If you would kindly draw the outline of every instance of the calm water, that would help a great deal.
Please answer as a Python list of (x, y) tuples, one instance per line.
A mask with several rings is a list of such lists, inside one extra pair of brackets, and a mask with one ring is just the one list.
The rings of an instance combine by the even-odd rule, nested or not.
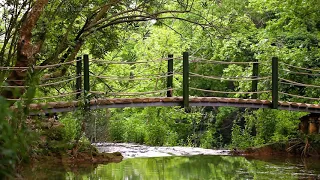
[(142, 179), (147, 180), (185, 180), (228, 179), (283, 179), (287, 180), (292, 179), (320, 179), (320, 161), (313, 159), (304, 160), (300, 159), (284, 159), (254, 160), (243, 157), (225, 156), (203, 156), (173, 157), (149, 158), (132, 158), (123, 160), (121, 163), (112, 163), (105, 165), (93, 166), (89, 166), (82, 167), (78, 165), (73, 167), (68, 167), (61, 165), (57, 166), (53, 166), (48, 163), (41, 164), (25, 170), (23, 173), (24, 179), (75, 179), (126, 180), (138, 180)]

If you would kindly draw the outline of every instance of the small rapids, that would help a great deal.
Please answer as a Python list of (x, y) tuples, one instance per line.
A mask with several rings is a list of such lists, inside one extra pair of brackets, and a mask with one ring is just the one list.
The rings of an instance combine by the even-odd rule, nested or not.
[(206, 149), (194, 147), (182, 147), (178, 146), (170, 147), (163, 147), (151, 146), (141, 145), (130, 143), (94, 143), (93, 145), (97, 147), (97, 149), (101, 152), (120, 152), (123, 156), (124, 158), (145, 157), (156, 157), (177, 156), (183, 156), (204, 155), (230, 155), (230, 151), (228, 150), (220, 150)]

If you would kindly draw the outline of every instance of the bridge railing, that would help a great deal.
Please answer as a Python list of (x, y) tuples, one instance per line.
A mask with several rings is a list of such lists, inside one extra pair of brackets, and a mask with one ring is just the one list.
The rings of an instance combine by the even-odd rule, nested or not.
[[(71, 75), (74, 73), (68, 73), (63, 76), (54, 77), (54, 70), (61, 69), (72, 66), (73, 67), (75, 63), (81, 63), (81, 59), (77, 59), (77, 60), (66, 62), (54, 64), (44, 65), (25, 67), (0, 67), (1, 75), (7, 75), (15, 70), (15, 73), (22, 73), (26, 72), (30, 75), (28, 79), (17, 80), (11, 79), (6, 79), (1, 83), (0, 88), (1, 91), (12, 91), (16, 98), (10, 98), (6, 101), (17, 102), (26, 101), (26, 100), (34, 102), (46, 102), (55, 101), (61, 99), (74, 100), (74, 96), (78, 96), (83, 92), (79, 91), (74, 91), (74, 83), (77, 79), (81, 78), (79, 74)], [(28, 90), (29, 93), (22, 95), (19, 93), (23, 90)], [(29, 99), (30, 94), (35, 94), (36, 98)], [(41, 91), (37, 91), (36, 89), (41, 89)], [(41, 74), (41, 76), (38, 75)]]
[[(259, 77), (258, 73), (259, 63), (255, 61), (251, 62), (235, 62), (215, 61), (198, 58), (194, 57), (190, 57), (188, 52), (184, 52), (182, 58), (182, 73), (174, 69), (174, 59), (176, 59), (180, 60), (180, 57), (176, 58), (173, 57), (173, 55), (168, 55), (168, 58), (150, 61), (116, 61), (98, 60), (94, 59), (90, 60), (88, 55), (84, 55), (84, 96), (87, 103), (90, 99), (89, 95), (96, 94), (100, 97), (124, 97), (137, 96), (141, 95), (145, 96), (149, 94), (160, 94), (160, 96), (165, 96), (164, 94), (165, 92), (167, 97), (172, 97), (174, 91), (178, 88), (174, 88), (173, 79), (177, 76), (182, 76), (182, 81), (180, 87), (182, 87), (183, 104), (184, 108), (189, 106), (189, 102), (190, 90), (203, 92), (215, 94), (243, 94), (250, 95), (254, 99), (258, 98), (258, 94), (266, 93), (270, 93), (272, 89), (258, 91), (258, 81), (265, 80), (270, 80), (272, 76)], [(126, 76), (106, 76), (99, 74), (90, 74), (89, 64), (90, 62), (96, 64), (102, 64), (103, 66), (110, 65), (133, 65), (135, 66), (139, 65), (143, 65), (151, 63), (158, 63), (167, 62), (167, 71), (161, 74), (153, 75), (144, 75), (139, 78), (135, 77), (137, 76), (132, 77), (131, 74)], [(166, 88), (147, 92), (118, 92), (96, 91), (90, 89), (91, 85), (89, 84), (92, 77), (102, 79), (106, 86), (109, 84), (104, 81), (128, 81), (139, 80), (141, 81), (154, 79), (165, 78), (166, 84)], [(190, 72), (190, 65), (195, 63), (210, 64), (218, 64), (229, 65), (233, 64), (242, 65), (252, 65), (252, 76), (244, 77), (221, 77), (197, 74), (196, 72)], [(251, 87), (251, 91), (247, 92), (229, 91), (219, 91), (208, 89), (203, 89), (196, 87), (191, 87), (189, 81), (190, 83), (190, 78), (201, 78), (213, 80), (228, 81), (249, 81), (252, 83)], [(180, 93), (174, 93), (179, 96)], [(103, 68), (102, 73), (106, 70)], [(108, 90), (111, 90), (110, 86)]]
[[(99, 59), (89, 59), (89, 55), (84, 55), (83, 58), (84, 86), (84, 96), (87, 103), (94, 98), (135, 97), (147, 97), (151, 95), (171, 97), (178, 95), (181, 90), (181, 84), (177, 82), (183, 77), (178, 74), (180, 66), (173, 66), (181, 61), (181, 57), (173, 57), (173, 55), (168, 55), (168, 57), (154, 60), (134, 61), (122, 61)], [(157, 68), (158, 74), (151, 74), (149, 69), (153, 67)], [(119, 72), (114, 72), (113, 69), (118, 69)], [(148, 69), (148, 73), (142, 72)], [(174, 88), (174, 82), (176, 83)]]
[[(265, 83), (269, 80), (271, 83), (271, 76), (266, 75), (262, 76), (259, 76), (259, 65), (264, 65), (259, 62), (255, 61), (245, 62), (236, 62), (220, 61), (210, 60), (203, 58), (195, 57), (191, 56), (190, 64), (194, 64), (195, 67), (185, 69), (190, 69), (189, 75), (191, 78), (191, 83), (192, 85), (188, 88), (195, 94), (202, 94), (199, 96), (211, 96), (215, 97), (219, 96), (228, 97), (234, 97), (234, 95), (254, 99), (258, 99), (260, 94), (271, 94), (271, 87), (264, 87), (260, 90), (258, 90), (258, 81)], [(241, 76), (230, 76), (220, 75), (211, 75), (216, 72), (209, 72), (209, 74), (202, 71), (202, 68), (209, 69), (214, 69), (208, 67), (218, 67), (222, 69), (230, 68), (236, 66), (242, 67), (239, 69), (245, 69), (250, 71), (251, 66), (251, 75)], [(222, 89), (216, 88), (220, 84), (225, 82), (232, 83), (242, 83), (251, 86), (250, 90), (246, 91), (242, 91), (236, 90), (237, 86), (232, 87), (234, 88), (226, 88)], [(198, 79), (202, 79), (210, 83), (204, 84), (205, 89), (197, 86)], [(187, 77), (183, 79), (189, 79)]]
[(320, 86), (318, 85), (320, 82), (320, 69), (311, 68), (307, 68), (299, 66), (292, 65), (284, 62), (279, 62), (279, 73), (283, 76), (279, 76), (279, 99), (286, 101), (290, 100), (290, 101), (306, 103), (315, 104), (319, 104), (320, 100), (319, 96), (320, 92)]
[[(35, 83), (31, 80), (5, 80), (0, 87), (1, 90), (8, 89), (15, 89), (18, 93), (20, 89), (36, 88), (40, 88), (42, 91), (37, 91), (36, 98), (31, 99), (36, 102), (45, 102), (56, 101), (60, 99), (73, 101), (74, 94), (78, 100), (82, 96), (87, 104), (91, 98), (102, 97), (112, 98), (115, 97), (144, 97), (152, 95), (171, 97), (176, 96), (183, 96), (183, 107), (189, 107), (189, 97), (199, 95), (212, 96), (217, 97), (219, 93), (225, 97), (233, 97), (226, 94), (236, 95), (246, 98), (259, 99), (261, 94), (268, 94), (262, 98), (272, 100), (272, 108), (278, 108), (279, 101), (289, 101), (293, 99), (296, 102), (304, 102), (319, 103), (320, 86), (316, 84), (320, 83), (320, 69), (314, 69), (297, 66), (281, 62), (275, 56), (271, 62), (259, 62), (255, 61), (245, 62), (237, 62), (217, 61), (196, 57), (190, 56), (188, 52), (184, 52), (181, 57), (176, 57), (169, 55), (165, 58), (155, 60), (137, 61), (120, 61), (89, 59), (89, 55), (80, 56), (74, 61), (43, 66), (21, 67), (0, 67), (1, 73), (15, 71), (21, 72), (26, 71), (34, 72), (37, 71), (45, 71), (49, 72), (55, 69), (70, 66), (74, 66), (67, 76), (57, 77), (52, 77), (48, 75)], [(227, 68), (232, 65), (251, 68), (251, 75), (242, 77), (206, 74), (193, 67), (203, 63), (203, 67), (213, 66), (226, 66)], [(153, 67), (159, 68), (158, 74), (127, 74), (122, 76), (114, 75), (108, 72), (115, 66), (126, 66), (123, 68), (132, 68), (137, 69), (139, 65), (144, 67), (140, 71)], [(225, 88), (227, 90), (215, 89), (216, 84), (220, 82), (247, 82), (252, 86), (245, 91), (240, 91), (235, 88)], [(196, 86), (199, 78), (209, 81), (214, 81), (213, 85), (204, 88)], [(118, 89), (114, 88), (116, 82), (126, 82), (119, 85), (125, 87), (127, 82), (132, 84), (132, 88)], [(16, 99), (7, 99), (10, 101), (23, 101), (29, 99), (24, 96)], [(101, 72), (91, 72), (99, 68), (89, 68), (102, 65)], [(268, 69), (268, 72), (264, 72), (264, 76), (260, 76), (259, 69)], [(140, 89), (136, 87), (137, 82), (143, 82)], [(100, 86), (105, 86), (107, 90), (102, 91)], [(156, 85), (151, 89), (151, 82)], [(260, 83), (267, 84), (264, 88)], [(138, 89), (142, 91), (132, 91)], [(308, 81), (308, 83), (300, 81)]]

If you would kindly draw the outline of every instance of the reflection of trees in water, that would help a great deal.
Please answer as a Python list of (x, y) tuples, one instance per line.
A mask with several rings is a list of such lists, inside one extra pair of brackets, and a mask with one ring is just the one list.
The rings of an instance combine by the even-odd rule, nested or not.
[(313, 160), (306, 163), (310, 166), (303, 166), (303, 162), (299, 159), (289, 159), (284, 161), (276, 158), (270, 159), (266, 161), (247, 159), (243, 157), (223, 156), (191, 156), (189, 157), (170, 157), (148, 158), (136, 158), (124, 160), (120, 163), (112, 163), (104, 165), (82, 166), (79, 164), (76, 166), (48, 166), (41, 163), (38, 168), (33, 168), (29, 171), (30, 179), (35, 179), (31, 177), (41, 177), (41, 179), (102, 179), (121, 180), (125, 179), (130, 180), (138, 180), (143, 179), (150, 180), (170, 180), (191, 179), (189, 180), (208, 179), (260, 179), (287, 179), (311, 178), (315, 179), (319, 173), (320, 167), (319, 161)]
[(276, 165), (262, 161), (249, 161), (242, 157), (218, 156), (193, 156), (191, 157), (173, 157), (151, 158), (144, 158), (128, 159), (118, 164), (110, 164), (98, 167), (95, 172), (102, 175), (101, 177), (108, 179), (166, 179), (164, 180), (173, 179), (280, 179), (278, 178), (287, 179), (296, 179), (299, 177), (293, 172), (297, 172), (301, 169), (295, 168), (289, 168), (282, 165)]
[(46, 161), (41, 161), (25, 167), (24, 166), (21, 175), (24, 179), (62, 179), (83, 179), (83, 177), (95, 177), (93, 172), (97, 169), (98, 165), (96, 164), (90, 164), (82, 163), (74, 164), (66, 163), (68, 164), (60, 163), (54, 163), (54, 160), (50, 160)]

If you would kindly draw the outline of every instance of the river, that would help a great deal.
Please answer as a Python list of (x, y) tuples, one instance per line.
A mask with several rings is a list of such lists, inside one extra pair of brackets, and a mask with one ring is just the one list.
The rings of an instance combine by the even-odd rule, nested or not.
[(78, 164), (73, 166), (54, 165), (49, 163), (41, 164), (36, 164), (25, 169), (22, 174), (25, 179), (80, 179), (121, 180), (141, 180), (139, 179), (151, 180), (155, 179), (162, 180), (195, 180), (218, 179), (283, 179), (287, 180), (292, 179), (320, 179), (320, 161), (317, 159), (308, 159), (275, 157), (266, 159), (254, 159), (238, 156), (230, 156), (228, 150), (213, 150), (197, 148), (183, 147), (150, 147), (141, 145), (129, 144), (123, 144), (101, 143), (96, 145), (100, 151), (120, 151), (124, 156), (124, 160), (119, 163), (111, 163), (103, 165), (82, 166)]

